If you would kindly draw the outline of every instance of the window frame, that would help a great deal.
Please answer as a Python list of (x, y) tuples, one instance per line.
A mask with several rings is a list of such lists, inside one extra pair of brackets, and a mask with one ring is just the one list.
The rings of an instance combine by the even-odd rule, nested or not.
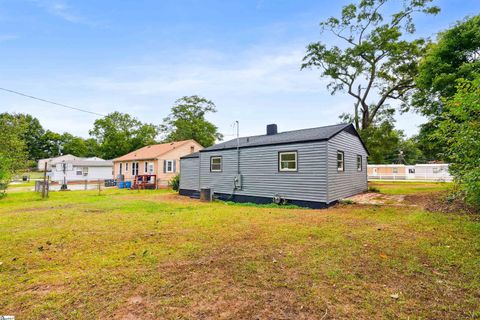
[[(336, 162), (337, 172), (345, 172), (345, 152), (340, 150), (337, 150), (336, 157)], [(338, 155), (341, 154), (342, 156), (342, 161), (341, 159), (342, 166), (340, 170), (339, 165), (340, 160), (338, 159)]]
[(147, 173), (150, 174), (154, 174), (155, 170), (155, 166), (153, 162), (148, 162), (147, 167)]
[(357, 164), (356, 162), (357, 168), (357, 172), (362, 172), (363, 170), (363, 159), (362, 155), (358, 155), (357, 153)]
[[(165, 160), (165, 173), (174, 173), (174, 160)], [(171, 164), (171, 168), (169, 171), (168, 168), (169, 162)]]
[[(210, 159), (210, 172), (218, 173), (219, 172), (223, 172), (223, 156), (211, 156)], [(213, 160), (216, 159), (220, 159), (220, 169), (216, 170), (213, 170), (212, 168)]]
[(130, 167), (132, 167), (131, 174), (133, 176), (138, 176), (139, 174), (139, 162), (132, 162), (132, 166)]
[[(286, 151), (279, 151), (278, 154), (278, 163), (277, 161), (278, 167), (278, 172), (298, 172), (298, 151), (296, 150), (290, 150)], [(282, 168), (281, 164), (282, 162), (282, 155), (284, 155), (285, 154), (294, 154), (295, 156), (295, 169), (286, 168)], [(293, 160), (286, 160), (284, 161), (290, 162)]]

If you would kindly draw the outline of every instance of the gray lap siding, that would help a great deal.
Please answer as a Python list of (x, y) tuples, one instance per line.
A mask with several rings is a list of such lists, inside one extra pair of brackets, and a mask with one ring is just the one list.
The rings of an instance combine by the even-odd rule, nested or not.
[[(328, 141), (328, 149), (329, 159), (328, 163), (329, 179), (328, 203), (363, 192), (368, 189), (367, 180), (367, 153), (358, 137), (344, 131), (342, 131)], [(337, 151), (344, 151), (345, 172), (338, 172), (337, 167)], [(362, 155), (362, 171), (357, 171), (357, 155)]]
[[(243, 190), (234, 190), (234, 178), (237, 173), (237, 149), (211, 151), (200, 153), (200, 188), (212, 188), (214, 192), (219, 193), (232, 194), (271, 198), (277, 194), (288, 199), (321, 202), (327, 202), (327, 141), (268, 146), (240, 149), (240, 170), (243, 180)], [(296, 172), (280, 172), (278, 163), (279, 151), (296, 151), (298, 159)], [(210, 160), (211, 156), (222, 156), (222, 172), (210, 172)]]
[(187, 158), (185, 159), (181, 159), (180, 182), (180, 189), (190, 190), (194, 190), (199, 191), (199, 158)]

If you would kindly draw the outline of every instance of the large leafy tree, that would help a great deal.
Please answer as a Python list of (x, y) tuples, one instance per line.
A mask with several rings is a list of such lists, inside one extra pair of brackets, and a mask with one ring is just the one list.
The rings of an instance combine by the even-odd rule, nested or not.
[(457, 81), (461, 79), (473, 80), (480, 72), (480, 16), (474, 16), (458, 23), (454, 27), (439, 34), (437, 42), (430, 44), (425, 56), (420, 62), (416, 82), (416, 87), (411, 103), (415, 109), (428, 117), (429, 121), (421, 126), (418, 138), (419, 146), (429, 160), (447, 160), (446, 144), (437, 133), (441, 122), (445, 120), (444, 101), (451, 99), (455, 94)]
[(7, 186), (11, 176), (14, 173), (18, 170), (25, 168), (27, 159), (27, 147), (23, 135), (26, 128), (26, 122), (15, 114), (4, 113), (0, 115), (0, 188), (2, 192)]
[(306, 55), (303, 60), (302, 68), (316, 68), (320, 70), (322, 76), (331, 79), (328, 85), (331, 95), (340, 91), (348, 93), (354, 99), (353, 122), (358, 130), (369, 128), (375, 121), (377, 116), (390, 101), (397, 100), (404, 101), (414, 86), (414, 79), (417, 73), (417, 62), (424, 52), (425, 48), (425, 39), (407, 40), (403, 34), (412, 35), (415, 31), (413, 19), (415, 13), (435, 14), (439, 12), (439, 8), (428, 4), (433, 0), (407, 0), (402, 2), (403, 7), (386, 19), (384, 7), (388, 0), (362, 0), (357, 4), (351, 4), (344, 7), (339, 18), (331, 17), (320, 24), (323, 32), (328, 31), (341, 43), (329, 46), (322, 41), (312, 43), (308, 45)]
[(161, 126), (161, 130), (166, 137), (164, 141), (175, 141), (193, 139), (205, 147), (213, 145), (216, 140), (221, 140), (223, 136), (215, 125), (205, 119), (205, 115), (210, 112), (212, 113), (216, 112), (215, 104), (211, 101), (199, 96), (186, 96), (176, 100), (174, 105), (171, 110), (171, 114), (163, 120), (165, 121)]
[(62, 154), (62, 135), (54, 132), (50, 130), (47, 130), (42, 136), (40, 140), (41, 150), (42, 150), (42, 154), (41, 158), (47, 158), (54, 157), (58, 156)]
[(456, 92), (452, 98), (444, 100), (443, 108), (442, 119), (439, 123), (439, 129), (436, 133), (438, 137), (446, 146), (446, 155), (451, 163), (450, 170), (465, 193), (467, 201), (480, 208), (480, 172), (479, 168), (480, 164), (480, 74), (472, 81), (466, 80), (460, 80), (455, 90)]
[(418, 73), (416, 80), (416, 90), (412, 97), (412, 105), (425, 115), (434, 117), (443, 113), (443, 104), (442, 99), (448, 99), (454, 96), (456, 92), (456, 81), (459, 79), (473, 80), (480, 71), (480, 14), (460, 22), (450, 29), (440, 33), (436, 43), (429, 44), (427, 52), (419, 64)]
[(38, 119), (28, 114), (16, 113), (9, 114), (4, 112), (0, 117), (12, 117), (16, 118), (17, 123), (21, 124), (20, 128), (21, 128), (20, 136), (24, 141), (26, 145), (27, 156), (29, 160), (37, 160), (41, 158), (44, 154), (42, 147), (42, 137), (45, 133), (44, 129), (41, 125)]
[(130, 115), (118, 112), (113, 112), (102, 118), (98, 119), (94, 122), (94, 128), (88, 132), (96, 140), (99, 145), (99, 150), (101, 157), (108, 159), (112, 159), (147, 145), (154, 144), (156, 136), (158, 135), (158, 127), (152, 124), (143, 123)]

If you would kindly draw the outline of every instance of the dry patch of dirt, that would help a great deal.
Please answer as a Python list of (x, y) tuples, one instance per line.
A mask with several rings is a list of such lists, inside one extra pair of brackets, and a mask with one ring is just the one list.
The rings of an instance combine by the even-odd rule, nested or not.
[(416, 206), (412, 203), (405, 203), (406, 195), (388, 195), (379, 193), (367, 192), (369, 193), (364, 193), (353, 196), (346, 199), (358, 204), (382, 205), (389, 205), (410, 206)]

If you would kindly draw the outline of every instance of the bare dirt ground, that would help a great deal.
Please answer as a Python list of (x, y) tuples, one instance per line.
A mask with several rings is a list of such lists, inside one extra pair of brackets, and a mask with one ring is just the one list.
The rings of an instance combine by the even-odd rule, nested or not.
[(387, 205), (410, 206), (415, 206), (415, 204), (409, 203), (405, 202), (406, 195), (390, 195), (378, 193), (371, 192), (367, 192), (350, 197), (345, 200), (353, 201), (353, 202), (358, 204), (383, 205)]

